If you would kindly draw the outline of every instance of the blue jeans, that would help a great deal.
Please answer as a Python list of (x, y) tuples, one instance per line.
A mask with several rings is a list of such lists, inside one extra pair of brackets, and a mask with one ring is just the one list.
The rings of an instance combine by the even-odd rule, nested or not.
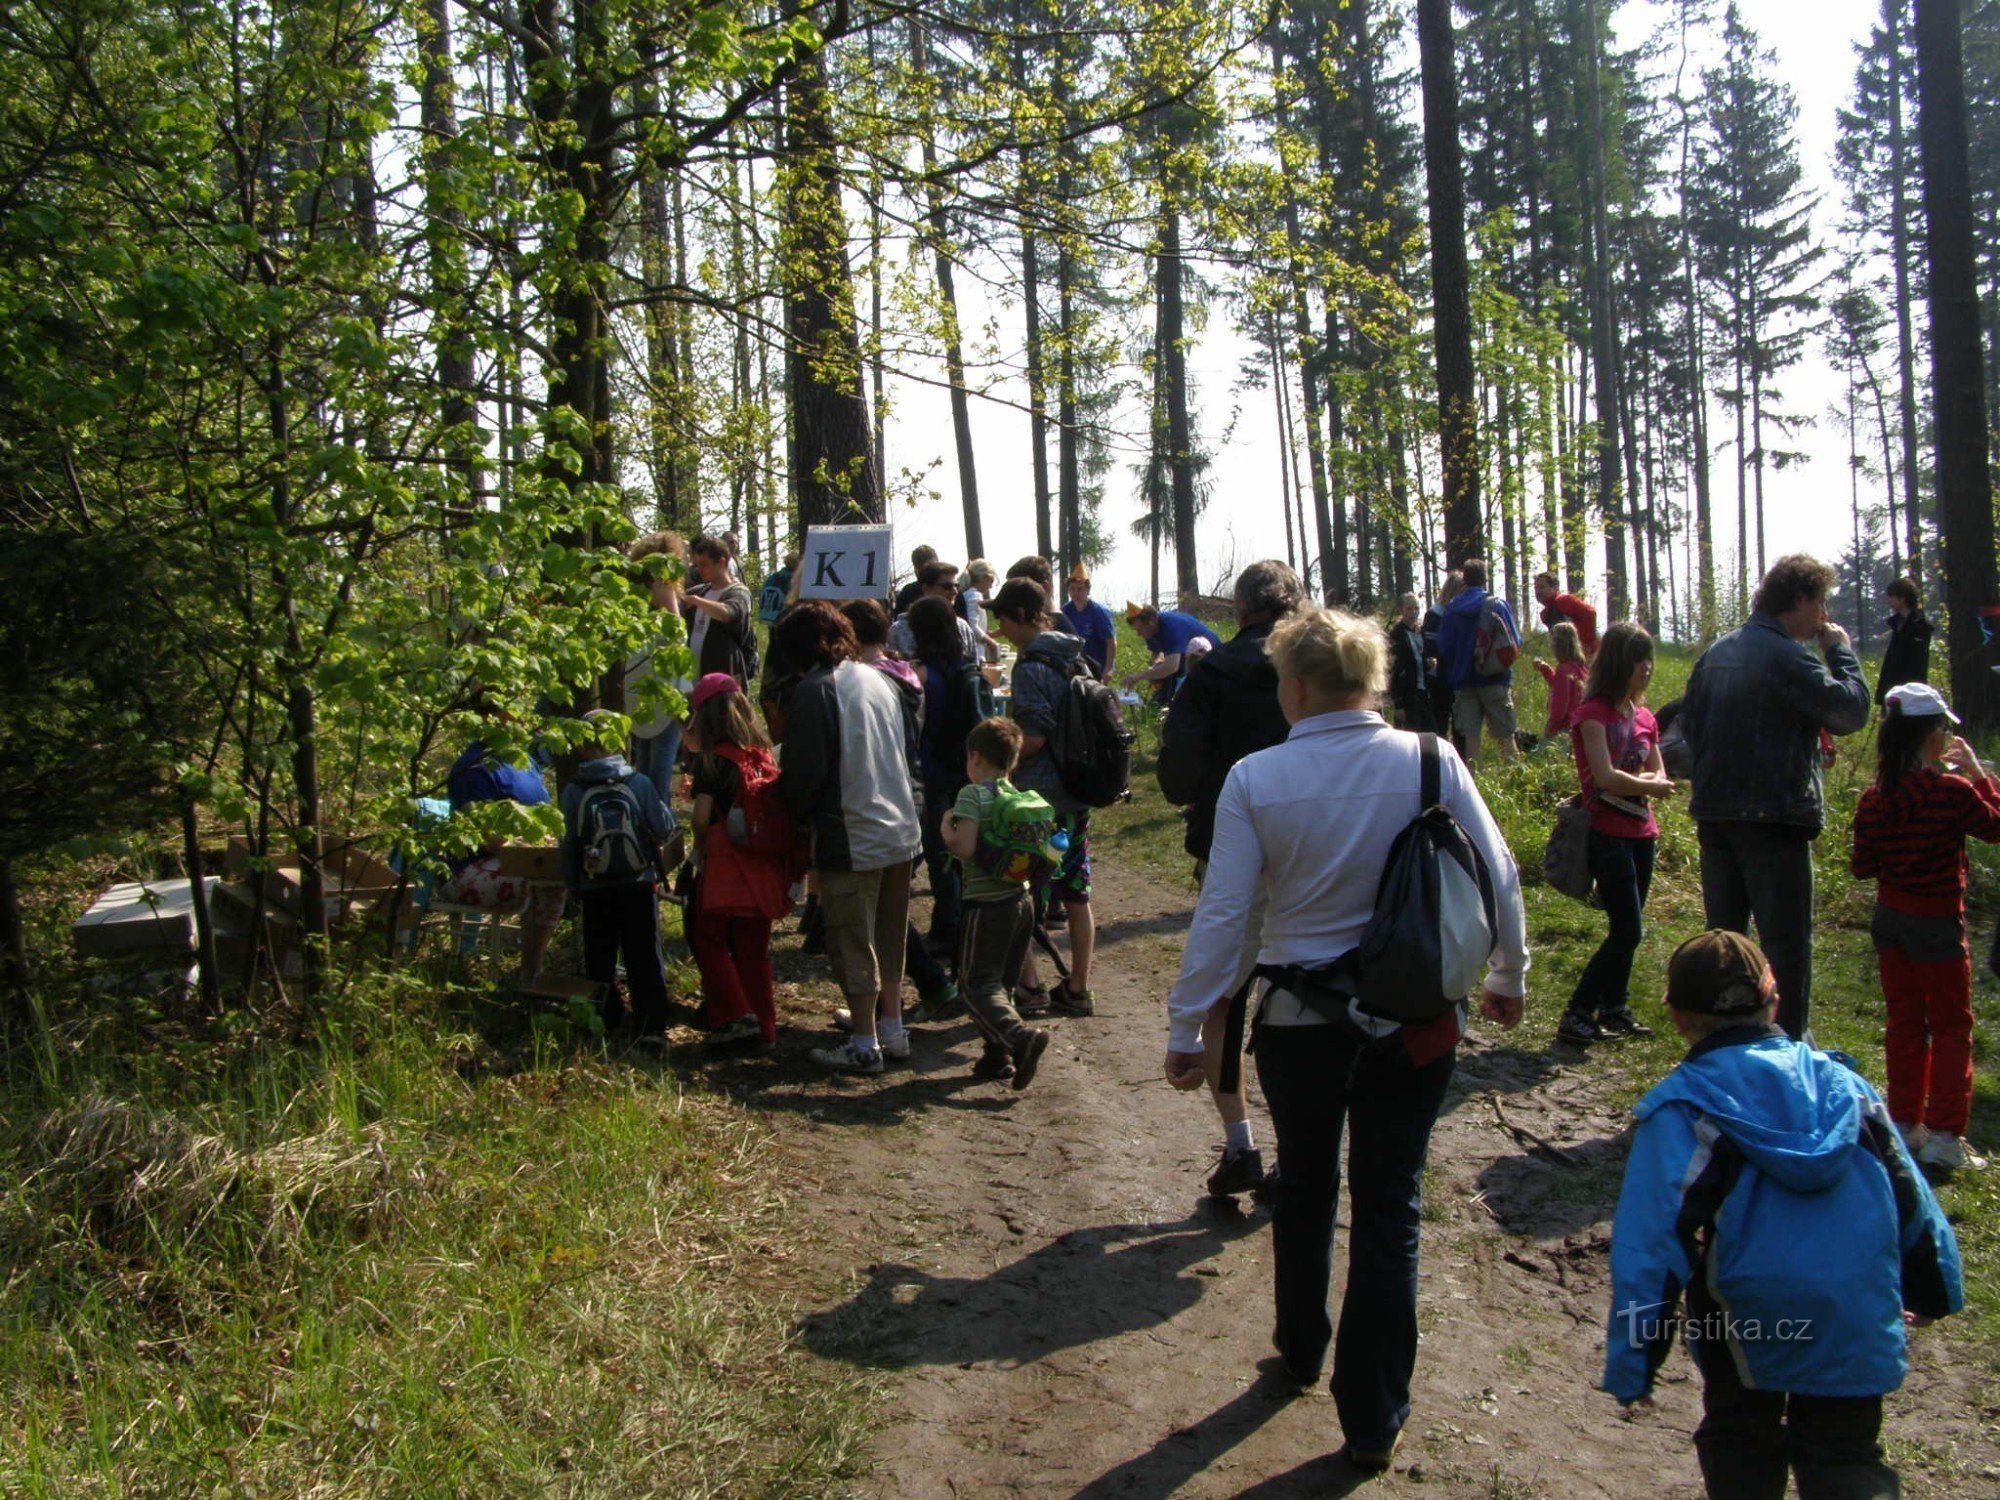
[(1654, 868), (1657, 840), (1605, 834), (1593, 829), (1588, 836), (1588, 866), (1609, 921), (1609, 931), (1581, 974), (1568, 1005), (1571, 1012), (1595, 1019), (1628, 1006), (1630, 977), (1636, 952), (1643, 936), (1643, 912)]
[(1814, 907), (1812, 833), (1800, 826), (1713, 820), (1698, 823), (1706, 927), (1748, 934), (1753, 918), (1758, 942), (1770, 965), (1779, 991), (1777, 1022), (1793, 1040), (1804, 1040), (1810, 1021), (1810, 985)]
[(932, 943), (943, 951), (956, 953), (962, 906), (961, 879), (957, 863), (944, 847), (941, 828), (942, 818), (954, 805), (958, 788), (927, 784), (923, 789), (921, 820), (922, 851), (933, 899), (933, 906), (929, 936)]
[(1272, 1118), (1281, 1166), (1272, 1200), (1276, 1315), (1274, 1338), (1279, 1354), (1294, 1373), (1318, 1370), (1335, 1335), (1327, 1307), (1344, 1127), (1349, 1129), (1348, 1182), (1352, 1226), (1331, 1385), (1341, 1426), (1350, 1446), (1370, 1452), (1387, 1449), (1408, 1419), (1418, 1338), (1417, 1303), (1421, 1176), (1432, 1128), (1455, 1065), (1455, 1050), (1421, 1066), (1413, 1064), (1399, 1035), (1372, 1042), (1335, 1025), (1259, 1028), (1254, 1048), (1258, 1073)]
[(633, 737), (631, 743), (633, 767), (651, 781), (663, 800), (672, 803), (674, 779), (684, 728), (682, 723), (675, 721), (659, 734), (648, 738)]

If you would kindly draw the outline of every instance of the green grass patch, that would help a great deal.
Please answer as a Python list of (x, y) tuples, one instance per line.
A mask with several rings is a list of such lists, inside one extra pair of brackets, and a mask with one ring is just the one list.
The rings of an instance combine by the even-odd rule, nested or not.
[(788, 1263), (797, 1238), (758, 1122), (728, 1102), (684, 1090), (671, 1073), (606, 1057), (590, 1036), (561, 1022), (538, 1029), (410, 971), (351, 985), (314, 1017), (236, 1014), (205, 1024), (140, 1001), (47, 992), (0, 1055), (0, 1490), (19, 1497), (144, 1494), (825, 1496), (857, 1462), (867, 1385), (791, 1348)]

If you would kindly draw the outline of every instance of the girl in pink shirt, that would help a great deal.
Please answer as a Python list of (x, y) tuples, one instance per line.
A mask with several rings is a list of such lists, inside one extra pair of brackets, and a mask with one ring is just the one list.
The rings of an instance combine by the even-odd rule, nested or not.
[(1569, 732), (1576, 711), (1583, 701), (1587, 669), (1579, 633), (1573, 624), (1561, 621), (1550, 629), (1550, 642), (1557, 662), (1553, 667), (1537, 659), (1535, 665), (1549, 686), (1548, 712), (1543, 735), (1545, 743)]

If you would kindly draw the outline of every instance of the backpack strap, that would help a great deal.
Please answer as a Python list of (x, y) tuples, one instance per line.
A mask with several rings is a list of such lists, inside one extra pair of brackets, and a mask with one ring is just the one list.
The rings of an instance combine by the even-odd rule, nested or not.
[(1420, 746), (1420, 812), (1425, 812), (1441, 802), (1441, 770), (1437, 736), (1431, 732), (1423, 732), (1419, 734)]

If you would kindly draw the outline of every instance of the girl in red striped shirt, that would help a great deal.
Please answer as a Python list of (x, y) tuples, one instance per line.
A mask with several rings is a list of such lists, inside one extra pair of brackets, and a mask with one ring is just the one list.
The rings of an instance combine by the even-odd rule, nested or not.
[(1962, 1142), (1969, 1114), (1973, 1071), (1970, 958), (1964, 920), (1967, 836), (2000, 843), (2000, 784), (1952, 728), (1959, 722), (1935, 688), (1911, 682), (1888, 693), (1878, 736), (1878, 777), (1859, 799), (1853, 827), (1852, 874), (1878, 880), (1878, 900), (1871, 927), (1887, 1009), (1885, 1048), (1889, 1110), (1918, 1163), (1949, 1169), (1985, 1166)]

